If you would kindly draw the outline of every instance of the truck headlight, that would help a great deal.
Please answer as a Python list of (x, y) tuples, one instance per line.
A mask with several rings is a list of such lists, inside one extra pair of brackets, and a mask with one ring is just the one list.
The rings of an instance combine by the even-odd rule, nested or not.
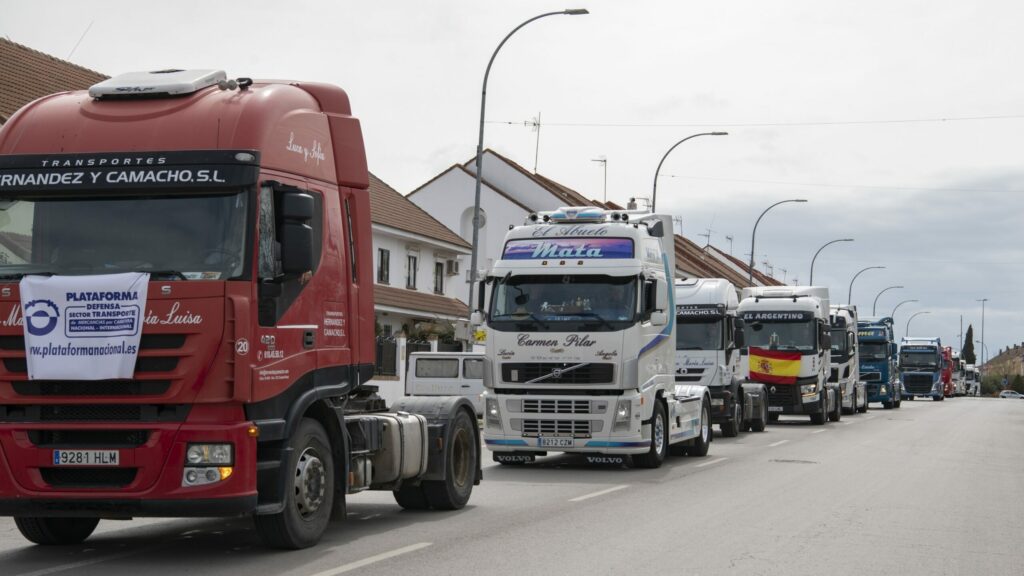
[(818, 389), (818, 384), (816, 381), (815, 383), (802, 385), (800, 387), (802, 395), (811, 395), (817, 393)]
[(485, 423), (487, 427), (492, 427), (501, 430), (501, 418), (498, 398), (486, 398), (485, 407)]
[(617, 401), (615, 412), (615, 416), (614, 431), (629, 430), (631, 416), (632, 404), (631, 400), (625, 400), (621, 399)]
[(190, 465), (207, 466), (209, 465), (213, 466), (230, 465), (233, 463), (233, 446), (230, 444), (189, 444), (186, 453), (186, 463)]
[(880, 394), (884, 394), (883, 395), (888, 393), (888, 388), (886, 385), (882, 385), (880, 388)]

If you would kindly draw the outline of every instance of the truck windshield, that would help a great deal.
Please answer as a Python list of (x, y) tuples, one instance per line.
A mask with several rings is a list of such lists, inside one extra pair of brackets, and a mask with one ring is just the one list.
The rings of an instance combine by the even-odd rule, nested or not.
[(904, 368), (915, 368), (934, 369), (938, 368), (940, 364), (938, 355), (934, 352), (920, 351), (906, 351), (900, 353), (900, 365)]
[(885, 360), (888, 356), (888, 345), (885, 343), (872, 343), (860, 342), (860, 356), (862, 360)]
[(213, 280), (241, 277), (245, 271), (247, 224), (249, 220), (249, 194), (241, 192), (218, 194), (191, 195), (173, 194), (96, 197), (56, 197), (20, 196), (0, 198), (0, 278), (12, 279), (31, 274), (86, 275), (139, 271), (172, 279)]
[(690, 320), (678, 322), (677, 329), (676, 350), (720, 350), (724, 348), (722, 331), (723, 319), (702, 322)]
[(747, 346), (779, 350), (799, 351), (803, 353), (816, 352), (816, 324), (812, 322), (751, 322), (744, 327)]
[(604, 275), (520, 275), (497, 279), (492, 295), (489, 324), (497, 330), (534, 330), (569, 331), (583, 329), (598, 331), (617, 331), (632, 325), (637, 320), (637, 276), (620, 277)]
[(842, 329), (834, 329), (830, 331), (831, 337), (831, 351), (834, 356), (844, 359), (849, 355), (849, 352), (847, 338), (847, 332)]

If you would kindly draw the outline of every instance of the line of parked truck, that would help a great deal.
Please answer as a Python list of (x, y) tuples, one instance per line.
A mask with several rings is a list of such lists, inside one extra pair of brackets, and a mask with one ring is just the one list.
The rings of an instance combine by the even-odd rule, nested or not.
[[(816, 425), (839, 421), (843, 415), (867, 412), (870, 402), (895, 410), (903, 401), (925, 396), (938, 400), (971, 392), (974, 372), (936, 338), (904, 338), (898, 345), (890, 317), (860, 317), (852, 304), (831, 304), (826, 286), (778, 286), (739, 288), (722, 278), (675, 278), (669, 217), (639, 211), (568, 207), (534, 214), (507, 234), (502, 255), (481, 283), (472, 321), (487, 328), (486, 352), (476, 356), (483, 365), (474, 382), (465, 379), (466, 355), (413, 354), (407, 388), (410, 395), (443, 390), (434, 383), (448, 377), (444, 394), (467, 390), (482, 412), (484, 442), (499, 464), (525, 464), (551, 452), (579, 453), (590, 463), (658, 467), (669, 453), (705, 456), (712, 438), (711, 427), (717, 424), (725, 438), (747, 431), (762, 431), (781, 416), (806, 416)], [(444, 364), (446, 371), (422, 369)]]

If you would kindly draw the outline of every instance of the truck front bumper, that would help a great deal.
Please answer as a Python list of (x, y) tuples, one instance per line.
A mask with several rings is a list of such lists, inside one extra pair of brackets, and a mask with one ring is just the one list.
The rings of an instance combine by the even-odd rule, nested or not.
[[(553, 452), (607, 454), (641, 454), (650, 450), (650, 423), (642, 423), (640, 393), (617, 396), (550, 396), (496, 395), (488, 391), (484, 393), (485, 405), (483, 441), (492, 452), (526, 452), (530, 453)], [(616, 426), (616, 404), (621, 401), (630, 402), (629, 420)], [(564, 406), (572, 402), (572, 412), (549, 410), (549, 406)], [(488, 402), (497, 403), (499, 411), (497, 417), (488, 413)]]
[[(218, 517), (244, 514), (256, 510), (256, 439), (248, 434), (249, 422), (226, 424), (159, 423), (148, 422), (130, 424), (116, 423), (74, 424), (10, 423), (0, 425), (0, 516), (29, 516), (127, 518), (138, 516), (176, 517)], [(54, 466), (54, 449), (104, 449), (104, 446), (65, 446), (36, 445), (30, 432), (56, 430), (73, 439), (75, 431), (130, 429), (145, 429), (149, 438), (139, 446), (118, 449), (119, 466), (89, 467)], [(225, 479), (202, 485), (183, 486), (187, 448), (189, 443), (229, 443), (234, 447), (230, 474)]]

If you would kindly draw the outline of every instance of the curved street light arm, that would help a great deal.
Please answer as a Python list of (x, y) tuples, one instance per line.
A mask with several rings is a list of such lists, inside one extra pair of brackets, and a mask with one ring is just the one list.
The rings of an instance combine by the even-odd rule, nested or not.
[(874, 300), (872, 310), (872, 316), (876, 316), (876, 309), (878, 298), (885, 292), (892, 289), (901, 289), (905, 286), (891, 286), (884, 289), (877, 294)]
[(701, 136), (719, 136), (728, 135), (728, 132), (719, 132), (707, 132), (694, 134), (676, 142), (673, 146), (668, 149), (661, 159), (658, 165), (654, 176), (654, 180), (652, 189), (651, 208), (651, 213), (655, 212), (658, 177), (660, 170), (664, 162), (672, 151), (681, 144), (687, 140)]
[(847, 238), (845, 239), (838, 239), (828, 242), (819, 248), (812, 258), (810, 273), (809, 285), (814, 285), (813, 281), (814, 267), (815, 261), (818, 256), (823, 249), (828, 246), (835, 243), (842, 242), (851, 242), (855, 240), (851, 238)]
[(765, 214), (773, 208), (781, 204), (793, 202), (802, 203), (808, 201), (805, 199), (787, 199), (771, 205), (762, 212), (756, 221), (752, 233), (750, 259), (748, 273), (748, 283), (753, 287), (753, 277), (756, 231), (759, 223)]

